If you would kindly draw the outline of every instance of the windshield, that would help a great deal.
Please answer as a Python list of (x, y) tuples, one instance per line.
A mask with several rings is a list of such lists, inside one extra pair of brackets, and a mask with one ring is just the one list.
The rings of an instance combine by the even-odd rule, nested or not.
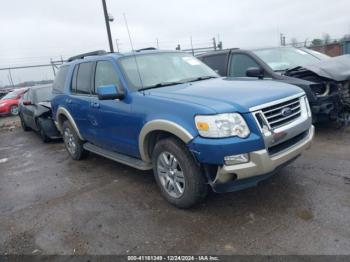
[(327, 55), (311, 49), (303, 48), (302, 49), (302, 50), (309, 53), (314, 56), (320, 60), (325, 60), (330, 58), (331, 57)]
[(18, 93), (14, 91), (12, 92), (11, 92), (4, 96), (1, 100), (3, 100), (16, 99), (18, 97)]
[(256, 50), (253, 51), (257, 56), (270, 66), (272, 70), (277, 71), (282, 71), (300, 66), (302, 66), (320, 61), (321, 60), (312, 55), (300, 49), (295, 48), (291, 47), (286, 47), (284, 48), (276, 48)]
[(35, 102), (40, 102), (49, 101), (51, 100), (52, 88), (53, 87), (47, 87), (43, 88), (35, 89), (34, 94), (35, 92)]
[(155, 87), (159, 87), (189, 81), (193, 81), (213, 77), (218, 77), (218, 74), (190, 54), (175, 52), (170, 52), (168, 53), (155, 53), (130, 56), (120, 59), (120, 64), (124, 73), (125, 73), (127, 80), (132, 87), (137, 90)]

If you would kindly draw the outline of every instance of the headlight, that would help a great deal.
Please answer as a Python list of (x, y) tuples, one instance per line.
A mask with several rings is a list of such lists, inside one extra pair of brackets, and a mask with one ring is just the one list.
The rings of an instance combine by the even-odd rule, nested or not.
[(302, 96), (300, 101), (301, 103), (301, 107), (303, 111), (304, 109), (307, 113), (307, 116), (310, 117), (312, 116), (312, 114), (309, 104), (308, 100), (306, 96)]
[(200, 135), (204, 137), (216, 138), (225, 137), (237, 136), (243, 138), (249, 136), (250, 132), (249, 128), (241, 115), (237, 113), (223, 113), (225, 114), (209, 115), (199, 115), (195, 117), (195, 123)]

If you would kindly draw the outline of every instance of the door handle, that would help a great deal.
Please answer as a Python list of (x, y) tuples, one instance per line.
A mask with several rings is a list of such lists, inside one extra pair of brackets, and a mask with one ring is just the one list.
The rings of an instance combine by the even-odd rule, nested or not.
[(97, 102), (92, 102), (91, 101), (90, 106), (94, 108), (99, 108), (100, 106), (101, 105)]

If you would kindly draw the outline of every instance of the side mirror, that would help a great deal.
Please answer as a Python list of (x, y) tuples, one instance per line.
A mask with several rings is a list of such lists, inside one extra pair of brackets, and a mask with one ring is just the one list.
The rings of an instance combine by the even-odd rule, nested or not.
[(264, 70), (261, 68), (255, 67), (251, 67), (246, 70), (246, 76), (249, 77), (256, 77), (260, 79), (263, 79), (264, 77)]
[(125, 94), (120, 92), (115, 85), (103, 85), (105, 86), (101, 86), (97, 87), (97, 92), (99, 101), (100, 100), (106, 100), (123, 99), (125, 96)]
[(32, 105), (31, 101), (27, 100), (25, 100), (21, 103), (23, 103), (23, 105), (27, 106)]

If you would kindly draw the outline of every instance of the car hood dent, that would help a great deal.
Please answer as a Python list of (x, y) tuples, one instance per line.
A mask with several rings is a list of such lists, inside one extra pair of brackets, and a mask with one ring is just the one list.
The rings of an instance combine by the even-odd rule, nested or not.
[(45, 102), (39, 102), (38, 105), (45, 107), (49, 109), (51, 109), (51, 102), (43, 101)]
[(213, 109), (216, 113), (231, 112), (239, 112), (244, 113), (249, 112), (249, 108), (284, 98), (290, 96), (303, 93), (302, 89), (296, 86), (291, 85), (275, 81), (265, 80), (254, 80), (246, 78), (236, 79), (238, 78), (218, 78), (189, 83), (149, 90), (149, 95), (158, 96), (170, 99), (185, 101), (189, 103), (195, 103)]
[(288, 72), (291, 72), (299, 68), (304, 68), (322, 77), (323, 77), (337, 81), (343, 81), (350, 80), (350, 55), (343, 55), (341, 56), (335, 57), (320, 61), (320, 62), (315, 63), (292, 69), (286, 72), (286, 75), (288, 75)]

